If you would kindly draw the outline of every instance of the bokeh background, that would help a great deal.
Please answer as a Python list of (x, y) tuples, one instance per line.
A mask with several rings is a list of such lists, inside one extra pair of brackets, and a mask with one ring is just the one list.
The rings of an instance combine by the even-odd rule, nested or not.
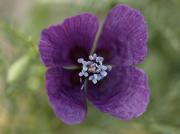
[[(180, 0), (0, 0), (0, 134), (180, 134)], [(76, 15), (81, 12), (88, 11), (98, 15), (102, 23), (104, 17), (111, 8), (118, 3), (126, 3), (135, 8), (139, 9), (144, 15), (148, 24), (149, 30), (149, 39), (148, 43), (149, 53), (145, 61), (140, 66), (145, 70), (149, 77), (149, 82), (151, 89), (151, 101), (146, 113), (142, 116), (131, 121), (122, 121), (100, 112), (89, 103), (89, 112), (87, 118), (84, 123), (73, 126), (66, 125), (56, 118), (48, 103), (47, 97), (45, 93), (44, 80), (45, 67), (41, 64), (37, 48), (41, 30), (49, 25), (58, 23), (68, 16)]]

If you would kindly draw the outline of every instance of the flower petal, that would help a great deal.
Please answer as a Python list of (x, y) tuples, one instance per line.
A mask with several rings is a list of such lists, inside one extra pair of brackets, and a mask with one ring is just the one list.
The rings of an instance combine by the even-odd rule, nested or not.
[(147, 81), (147, 77), (143, 71), (134, 67), (130, 67), (124, 68), (113, 68), (111, 72), (111, 73), (108, 74), (107, 79), (96, 85), (90, 84), (89, 82), (88, 93), (87, 91), (88, 97), (88, 99), (99, 109), (103, 112), (105, 112), (111, 114), (111, 115), (125, 120), (129, 120), (133, 118), (133, 117), (137, 117), (144, 113), (149, 102), (150, 93)]
[[(54, 111), (58, 118), (59, 118), (64, 122), (68, 124), (76, 124), (82, 122), (86, 116), (87, 111), (86, 100), (85, 96), (84, 91), (80, 89), (81, 87), (80, 82), (74, 80), (79, 80), (79, 78), (77, 72), (70, 72), (66, 70), (58, 68), (52, 68), (48, 70), (46, 74), (46, 85), (47, 93), (49, 100), (50, 103)], [(78, 77), (77, 79), (75, 78)]]
[(140, 12), (134, 9), (129, 7), (126, 5), (119, 5), (115, 7), (109, 12), (109, 13), (106, 18), (100, 36), (98, 43), (97, 50), (97, 54), (100, 50), (100, 52), (105, 52), (110, 51), (110, 53), (105, 54), (109, 56), (108, 58), (110, 59), (104, 58), (109, 61), (113, 64), (124, 66), (136, 64), (140, 63), (143, 60), (147, 53), (147, 44), (146, 46), (147, 40), (147, 26), (143, 16)]
[(89, 55), (90, 51), (98, 29), (98, 20), (96, 16), (92, 14), (88, 13), (85, 13), (65, 19), (65, 21), (61, 24), (55, 25), (43, 30), (39, 44), (39, 50), (43, 64), (47, 66), (51, 66), (52, 67), (62, 65), (71, 65), (75, 63), (77, 63), (77, 59), (83, 56)]

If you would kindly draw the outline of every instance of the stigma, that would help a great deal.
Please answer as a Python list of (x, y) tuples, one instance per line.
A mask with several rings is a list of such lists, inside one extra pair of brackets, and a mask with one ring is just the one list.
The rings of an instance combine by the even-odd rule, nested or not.
[(93, 84), (96, 84), (97, 83), (108, 75), (108, 73), (112, 68), (112, 66), (110, 65), (105, 65), (103, 64), (104, 58), (99, 56), (96, 56), (98, 55), (94, 53), (94, 54), (89, 56), (89, 60), (87, 60), (87, 61), (82, 58), (78, 58), (77, 62), (80, 64), (82, 64), (82, 69), (79, 73), (78, 75), (80, 76), (80, 81), (82, 81), (81, 77), (82, 78), (88, 78), (89, 81), (92, 81)]

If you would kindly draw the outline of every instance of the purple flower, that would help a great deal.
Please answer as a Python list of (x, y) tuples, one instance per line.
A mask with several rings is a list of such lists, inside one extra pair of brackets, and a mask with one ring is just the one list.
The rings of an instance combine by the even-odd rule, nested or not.
[(88, 100), (97, 108), (101, 111), (124, 120), (129, 120), (135, 117), (137, 117), (144, 113), (149, 102), (150, 92), (149, 90), (147, 77), (143, 70), (134, 66), (143, 60), (147, 53), (147, 26), (141, 13), (138, 11), (125, 5), (117, 5), (108, 13), (103, 26), (97, 43), (94, 43), (98, 28), (98, 18), (94, 15), (90, 13), (85, 13), (65, 19), (63, 23), (55, 25), (43, 30), (42, 33), (39, 45), (39, 50), (43, 64), (48, 68), (46, 75), (46, 88), (49, 101), (57, 117), (67, 124), (76, 124), (81, 122), (85, 119), (87, 112), (87, 105), (86, 101)]

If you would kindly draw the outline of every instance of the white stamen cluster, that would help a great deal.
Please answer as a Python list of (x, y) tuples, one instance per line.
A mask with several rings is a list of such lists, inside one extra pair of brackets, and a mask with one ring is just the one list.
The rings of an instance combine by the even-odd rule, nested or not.
[(80, 73), (79, 74), (80, 77), (84, 77), (87, 78), (95, 84), (102, 79), (107, 76), (108, 73), (106, 73), (112, 69), (113, 68), (109, 65), (103, 65), (104, 58), (96, 55), (97, 54), (94, 54), (89, 56), (89, 60), (87, 61), (86, 61), (82, 58), (80, 58), (76, 61), (81, 64), (82, 64), (82, 69)]

